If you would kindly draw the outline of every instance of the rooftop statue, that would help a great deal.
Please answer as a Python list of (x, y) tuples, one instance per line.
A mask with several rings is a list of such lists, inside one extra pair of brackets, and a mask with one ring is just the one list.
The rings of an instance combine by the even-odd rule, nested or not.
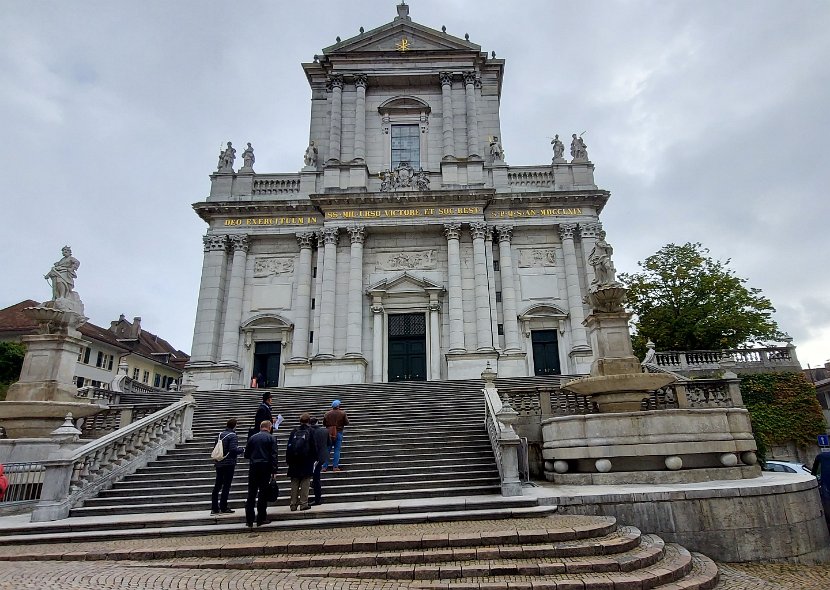
[(63, 257), (53, 265), (50, 271), (43, 277), (52, 284), (52, 301), (67, 298), (74, 289), (74, 280), (77, 276), (76, 272), (80, 265), (80, 262), (72, 256), (72, 252), (70, 246), (63, 246), (62, 251)]
[(563, 156), (564, 152), (564, 144), (559, 138), (557, 133), (551, 142), (551, 144), (553, 147), (553, 163), (565, 163), (566, 161)]
[(318, 151), (313, 140), (311, 140), (306, 150), (304, 156), (304, 165), (308, 167), (316, 167), (318, 159)]
[(498, 136), (493, 136), (490, 142), (489, 147), (490, 155), (494, 162), (499, 161), (504, 161), (504, 156), (505, 156), (503, 148)]
[(235, 159), (236, 150), (232, 146), (232, 142), (227, 142), (227, 148), (221, 152), (217, 172), (233, 172), (233, 166)]
[(254, 150), (250, 142), (246, 144), (247, 146), (242, 155), (243, 163), (243, 169), (247, 171), (253, 171), (253, 165), (255, 162)]
[(587, 146), (581, 137), (577, 137), (577, 134), (572, 134), (571, 150), (572, 162), (588, 162)]

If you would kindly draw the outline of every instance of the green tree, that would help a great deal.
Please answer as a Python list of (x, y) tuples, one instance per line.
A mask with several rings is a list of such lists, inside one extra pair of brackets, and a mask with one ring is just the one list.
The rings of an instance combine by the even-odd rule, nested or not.
[(5, 395), (9, 385), (18, 380), (22, 366), (26, 350), (25, 345), (13, 342), (0, 342), (0, 400), (5, 399)]
[(731, 348), (745, 344), (765, 340), (780, 341), (784, 336), (771, 316), (775, 311), (769, 299), (762, 295), (760, 290), (746, 287), (746, 280), (737, 276), (728, 268), (729, 260), (722, 262), (709, 256), (709, 251), (699, 243), (687, 243), (683, 245), (668, 244), (638, 265), (642, 270), (636, 273), (621, 273), (619, 279), (628, 287), (628, 305), (635, 315), (634, 327), (636, 332), (634, 339), (635, 350), (641, 355), (645, 353), (645, 343), (649, 338), (656, 343), (659, 350), (705, 350)]

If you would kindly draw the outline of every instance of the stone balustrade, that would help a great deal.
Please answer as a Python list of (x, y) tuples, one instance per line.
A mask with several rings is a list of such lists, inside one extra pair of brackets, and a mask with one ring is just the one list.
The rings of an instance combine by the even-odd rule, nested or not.
[(62, 456), (51, 457), (42, 463), (45, 469), (40, 499), (32, 514), (32, 522), (50, 521), (66, 518), (72, 508), (127, 475), (131, 474), (168, 450), (192, 437), (192, 422), (195, 403), (191, 395), (186, 395), (179, 401), (129, 425), (104, 436)]
[(553, 175), (550, 166), (510, 166), (507, 174), (508, 184), (513, 191), (532, 190), (543, 188), (553, 187), (554, 183)]
[(300, 193), (301, 188), (300, 175), (296, 174), (287, 173), (285, 174), (257, 174), (253, 180), (252, 195), (270, 195), (291, 194)]
[(518, 414), (508, 404), (503, 402), (492, 382), (487, 382), (484, 391), (486, 412), (485, 423), (496, 460), (501, 482), (502, 496), (517, 496), (522, 495), (522, 486), (519, 471), (519, 450), (521, 440), (511, 425), (518, 418)]
[(81, 423), (79, 427), (82, 432), (81, 438), (86, 439), (97, 438), (124, 427), (164, 408), (166, 404), (152, 403), (142, 403), (138, 404), (113, 404), (98, 413), (80, 420)]
[(801, 371), (801, 367), (795, 354), (795, 346), (790, 346), (747, 349), (673, 351), (650, 352), (645, 363), (663, 370), (675, 372), (685, 375), (716, 372), (722, 370), (724, 361), (730, 364), (730, 370), (739, 373), (771, 371)]
[(118, 403), (120, 396), (120, 392), (93, 386), (87, 386), (79, 389), (75, 397), (80, 400), (86, 400), (103, 402), (106, 404), (114, 404)]

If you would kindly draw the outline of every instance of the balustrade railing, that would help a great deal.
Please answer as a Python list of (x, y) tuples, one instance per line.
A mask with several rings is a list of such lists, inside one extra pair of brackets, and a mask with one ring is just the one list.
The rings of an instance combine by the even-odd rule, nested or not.
[(511, 166), (508, 171), (508, 185), (512, 188), (519, 190), (523, 188), (533, 189), (537, 188), (552, 187), (554, 182), (552, 171), (549, 167), (517, 167)]
[(88, 439), (100, 437), (130, 424), (164, 408), (167, 404), (151, 403), (141, 403), (139, 404), (114, 404), (91, 416), (81, 419), (80, 429), (82, 433), (81, 438)]
[(182, 400), (70, 452), (65, 457), (51, 458), (41, 463), (45, 468), (41, 497), (32, 515), (32, 522), (57, 520), (68, 516), (70, 509), (138, 469), (176, 445), (192, 437), (192, 423), (194, 404), (192, 396), (186, 395)]
[(513, 496), (522, 495), (522, 487), (519, 470), (519, 448), (521, 444), (521, 440), (511, 425), (518, 418), (518, 413), (507, 404), (503, 403), (496, 388), (491, 383), (486, 381), (487, 386), (483, 389), (485, 400), (485, 424), (495, 457), (501, 481), (502, 496)]
[(685, 351), (661, 351), (648, 354), (645, 362), (667, 370), (681, 372), (687, 371), (718, 370), (724, 360), (734, 363), (733, 370), (765, 368), (776, 369), (788, 368), (800, 372), (800, 365), (794, 355), (794, 347), (785, 346), (750, 349), (707, 350)]
[(92, 401), (96, 400), (103, 401), (108, 404), (118, 403), (120, 396), (120, 392), (93, 386), (87, 386), (79, 389), (76, 394), (75, 397), (79, 399), (84, 399)]
[(258, 175), (253, 179), (252, 195), (272, 195), (298, 193), (300, 192), (300, 176), (297, 174), (270, 174), (266, 175)]
[(0, 504), (0, 508), (15, 505), (22, 505), (39, 500), (45, 468), (41, 462), (16, 462), (14, 463), (7, 463), (3, 466), (5, 475), (8, 480), (8, 486)]

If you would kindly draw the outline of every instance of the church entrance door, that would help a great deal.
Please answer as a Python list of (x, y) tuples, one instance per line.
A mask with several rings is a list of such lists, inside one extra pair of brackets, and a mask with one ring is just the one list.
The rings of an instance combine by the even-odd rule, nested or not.
[(535, 375), (556, 375), (561, 374), (561, 370), (559, 356), (557, 330), (532, 330), (531, 335)]
[(407, 381), (426, 381), (426, 316), (422, 314), (397, 314), (388, 316), (388, 382)]
[(278, 341), (274, 342), (256, 342), (255, 346), (253, 376), (262, 375), (263, 381), (258, 387), (277, 387), (279, 380), (281, 342)]

